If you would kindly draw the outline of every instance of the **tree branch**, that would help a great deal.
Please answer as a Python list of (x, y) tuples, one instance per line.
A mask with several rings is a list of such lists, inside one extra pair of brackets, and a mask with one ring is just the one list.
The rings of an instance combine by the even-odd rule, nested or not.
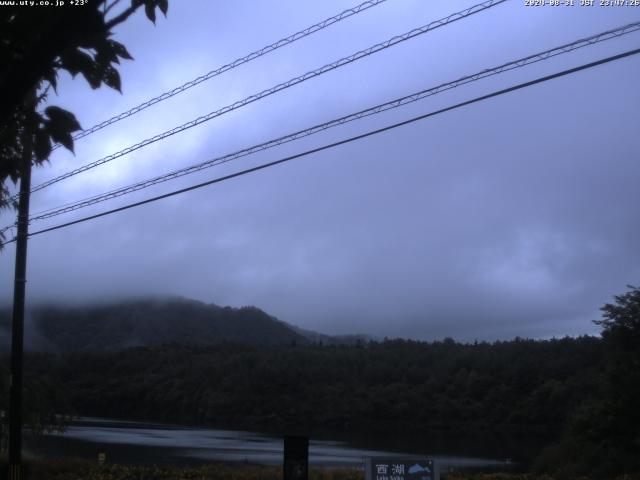
[(106, 1), (106, 0), (105, 1), (105, 8), (103, 14), (106, 18), (106, 14), (122, 0), (114, 0), (111, 4), (107, 6)]
[(105, 24), (108, 30), (121, 23), (125, 21), (138, 9), (141, 4), (135, 6), (133, 5), (126, 9), (122, 13), (110, 20)]

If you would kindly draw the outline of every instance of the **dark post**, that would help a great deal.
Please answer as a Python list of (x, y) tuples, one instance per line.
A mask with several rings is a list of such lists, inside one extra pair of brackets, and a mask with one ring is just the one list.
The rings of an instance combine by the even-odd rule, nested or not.
[(308, 480), (308, 452), (309, 438), (304, 436), (284, 436), (284, 453), (283, 480)]
[(9, 480), (18, 480), (22, 478), (21, 466), (22, 454), (22, 398), (23, 376), (23, 345), (27, 250), (29, 206), (31, 175), (32, 148), (31, 135), (27, 132), (24, 137), (21, 179), (17, 223), (15, 273), (12, 326), (11, 361), (9, 424), (9, 443), (8, 447), (9, 461)]

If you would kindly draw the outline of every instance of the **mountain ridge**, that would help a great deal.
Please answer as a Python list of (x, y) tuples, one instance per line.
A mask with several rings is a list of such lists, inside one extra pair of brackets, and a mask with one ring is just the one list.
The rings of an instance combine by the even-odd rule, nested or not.
[[(63, 305), (50, 302), (38, 304), (28, 310), (25, 325), (25, 346), (26, 350), (59, 352), (80, 351), (110, 351), (139, 346), (155, 346), (172, 343), (201, 346), (223, 343), (236, 343), (262, 345), (305, 344), (318, 343), (339, 345), (363, 342), (366, 337), (362, 335), (344, 336), (331, 336), (299, 328), (276, 318), (253, 305), (237, 308), (220, 306), (182, 297), (137, 297), (127, 299), (71, 305)], [(0, 309), (0, 351), (9, 351), (11, 309), (6, 307)]]

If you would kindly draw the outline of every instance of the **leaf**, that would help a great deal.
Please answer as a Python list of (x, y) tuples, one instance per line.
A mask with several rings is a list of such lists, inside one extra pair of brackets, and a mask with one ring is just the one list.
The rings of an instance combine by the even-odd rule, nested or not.
[(116, 51), (111, 41), (107, 40), (96, 47), (96, 52), (95, 61), (100, 65), (109, 65), (112, 63), (119, 63), (119, 59)]
[(65, 52), (65, 53), (61, 55), (62, 67), (70, 72), (74, 76), (82, 72), (86, 78), (86, 73), (94, 68), (94, 61), (92, 57), (86, 53), (76, 49)]
[(53, 141), (61, 144), (71, 151), (73, 152), (73, 140), (71, 134), (72, 131), (81, 130), (81, 127), (75, 116), (70, 112), (58, 107), (53, 106), (45, 108), (45, 113), (50, 119), (44, 123), (48, 133)]
[(66, 52), (61, 56), (62, 68), (67, 70), (75, 77), (78, 73), (82, 74), (93, 89), (95, 89), (99, 87), (102, 81), (102, 77), (97, 70), (97, 66), (95, 61), (91, 56), (86, 53), (76, 49)]
[(105, 69), (103, 76), (103, 82), (110, 87), (116, 89), (121, 93), (121, 81), (119, 73), (115, 68), (110, 66)]
[(124, 59), (133, 60), (133, 58), (129, 53), (124, 45), (116, 41), (112, 40), (110, 42), (117, 56)]
[(66, 148), (72, 152), (74, 152), (74, 144), (72, 136), (69, 132), (63, 132), (50, 130), (51, 138), (56, 142), (62, 144)]
[(45, 113), (50, 120), (49, 124), (53, 123), (53, 128), (58, 131), (72, 132), (82, 129), (74, 114), (59, 107), (53, 106), (45, 108)]
[(169, 3), (168, 5), (168, 0), (158, 0), (158, 5), (163, 14), (166, 16), (168, 9)]
[[(96, 49), (98, 44), (104, 40), (105, 36), (103, 33), (96, 29), (98, 31), (91, 31), (82, 35), (78, 37), (78, 41), (77, 46), (81, 48), (89, 50)], [(85, 28), (87, 27), (85, 24)]]
[(146, 15), (150, 21), (151, 21), (155, 24), (156, 17), (155, 12), (155, 6), (153, 0), (146, 0), (145, 3), (145, 11)]
[(37, 162), (41, 162), (47, 159), (49, 156), (52, 148), (49, 135), (45, 129), (39, 128), (35, 133), (34, 144), (33, 146), (35, 155)]
[(95, 68), (91, 68), (93, 69), (81, 72), (89, 84), (93, 88), (91, 89), (96, 89), (100, 87), (102, 81), (102, 77)]
[(50, 84), (55, 92), (57, 93), (57, 73), (53, 68), (46, 73), (44, 77)]

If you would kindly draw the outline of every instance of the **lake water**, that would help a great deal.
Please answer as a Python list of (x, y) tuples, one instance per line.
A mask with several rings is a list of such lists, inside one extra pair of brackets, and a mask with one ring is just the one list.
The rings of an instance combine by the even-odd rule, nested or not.
[[(196, 428), (85, 417), (77, 420), (63, 433), (46, 435), (37, 439), (27, 439), (25, 443), (29, 454), (39, 457), (71, 456), (96, 459), (99, 452), (106, 453), (108, 462), (140, 464), (192, 464), (216, 462), (243, 462), (255, 464), (281, 465), (283, 456), (283, 438), (272, 435), (254, 432), (204, 428)], [(513, 466), (508, 456), (510, 452), (508, 442), (503, 450), (496, 450), (493, 456), (477, 456), (464, 454), (460, 442), (449, 447), (451, 453), (443, 453), (443, 443), (425, 441), (421, 439), (402, 439), (392, 436), (385, 439), (376, 439), (369, 436), (362, 438), (341, 438), (334, 440), (326, 438), (310, 438), (309, 454), (311, 466), (333, 467), (338, 466), (361, 467), (366, 456), (426, 456), (440, 462), (442, 469), (479, 468), (493, 469)]]

